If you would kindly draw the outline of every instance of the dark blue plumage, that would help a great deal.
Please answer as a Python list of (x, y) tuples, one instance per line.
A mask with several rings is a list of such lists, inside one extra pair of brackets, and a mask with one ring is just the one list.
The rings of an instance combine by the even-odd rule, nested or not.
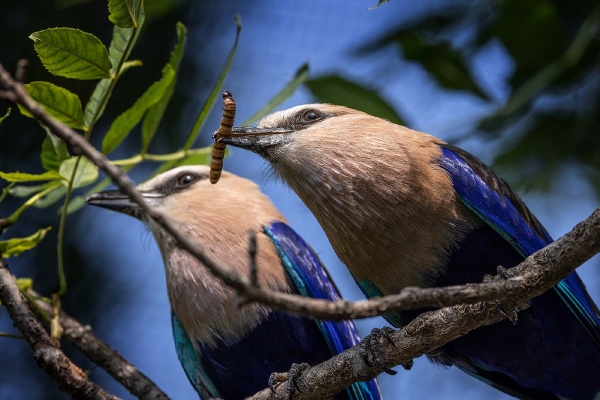
[[(212, 348), (196, 342), (197, 355), (176, 316), (173, 313), (173, 328), (178, 356), (191, 382), (200, 394), (227, 399), (240, 399), (264, 389), (271, 373), (288, 371), (293, 362), (298, 363), (305, 362), (313, 365), (326, 360), (359, 342), (358, 333), (352, 322), (318, 322), (279, 312), (273, 312), (241, 340), (233, 345), (227, 345), (220, 341)], [(305, 296), (334, 300), (339, 299), (339, 294), (317, 257), (302, 239), (284, 223), (276, 222), (264, 228), (264, 232), (274, 243), (283, 265), (291, 277), (297, 292)], [(376, 381), (357, 383), (334, 397), (338, 400), (377, 400), (381, 398)]]
[[(595, 399), (600, 393), (600, 318), (597, 310), (576, 273), (572, 273), (551, 291), (531, 300), (529, 309), (521, 312), (516, 327), (508, 321), (480, 328), (448, 344), (440, 361), (455, 365), (469, 373), (515, 396), (536, 399)], [(470, 282), (481, 282), (485, 274), (494, 274), (498, 265), (511, 267), (521, 262), (525, 257), (550, 243), (552, 239), (511, 189), (486, 166), (473, 156), (457, 148), (444, 145), (439, 165), (449, 173), (459, 199), (486, 223), (466, 234), (443, 267), (445, 271), (435, 283), (440, 286)], [(401, 319), (407, 323), (417, 314), (413, 312), (400, 314)]]

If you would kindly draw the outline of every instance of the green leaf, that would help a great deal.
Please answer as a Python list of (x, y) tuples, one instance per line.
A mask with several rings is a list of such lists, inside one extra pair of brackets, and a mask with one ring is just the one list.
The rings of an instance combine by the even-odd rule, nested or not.
[(381, 118), (386, 119), (394, 123), (404, 125), (403, 120), (395, 111), (376, 91), (365, 88), (338, 76), (333, 75), (307, 80), (306, 85), (319, 102), (335, 104), (341, 105), (356, 109)]
[(69, 78), (86, 80), (110, 77), (110, 64), (106, 48), (98, 38), (91, 34), (73, 28), (53, 28), (33, 33), (29, 36), (34, 42), (35, 49), (42, 63), (52, 74)]
[(37, 208), (46, 208), (54, 204), (63, 198), (66, 194), (67, 190), (67, 186), (60, 186), (41, 198), (32, 205)]
[(85, 197), (83, 196), (77, 196), (77, 197), (72, 198), (67, 207), (67, 215), (68, 215), (75, 212), (79, 210), (85, 206)]
[[(143, 2), (137, 10), (137, 14), (138, 28), (122, 28), (116, 25), (113, 29), (113, 37), (108, 52), (111, 68), (111, 73), (115, 74), (120, 71), (128, 57), (137, 39), (141, 27), (144, 21)], [(113, 79), (107, 78), (101, 80), (96, 86), (85, 108), (84, 115), (84, 126), (88, 128), (93, 125), (101, 116), (110, 97), (113, 83)]]
[(137, 22), (135, 17), (136, 13), (133, 6), (137, 6), (137, 2), (130, 0), (108, 0), (109, 12), (109, 20), (119, 27), (126, 28), (132, 28), (137, 26)]
[(236, 14), (235, 18), (236, 28), (236, 37), (232, 48), (229, 53), (224, 66), (218, 78), (216, 83), (202, 107), (190, 132), (183, 148), (185, 150), (189, 149), (193, 144), (204, 123), (209, 112), (212, 108), (219, 93), (235, 56), (242, 26), (240, 17)]
[(165, 92), (173, 80), (175, 74), (171, 65), (167, 64), (163, 70), (163, 75), (160, 80), (152, 84), (140, 98), (134, 103), (132, 107), (120, 115), (112, 124), (109, 130), (104, 137), (102, 144), (102, 153), (107, 154), (117, 147), (126, 137), (130, 132), (139, 122), (142, 118), (144, 114), (150, 107), (158, 102), (163, 96)]
[(41, 229), (34, 234), (28, 237), (22, 238), (15, 238), (3, 241), (0, 241), (0, 254), (2, 258), (8, 258), (11, 256), (17, 256), (25, 251), (35, 248), (44, 237), (51, 227)]
[(451, 46), (450, 42), (445, 41), (437, 43), (429, 43), (428, 39), (421, 35), (412, 33), (400, 33), (394, 39), (401, 45), (404, 54), (404, 58), (415, 61), (422, 65), (441, 86), (448, 89), (465, 90), (472, 92), (483, 98), (488, 98), (480, 89), (471, 76), (469, 68), (465, 63), (461, 54)]
[[(110, 47), (108, 53), (111, 66), (111, 72), (116, 73), (118, 69), (116, 69), (126, 61), (139, 35), (140, 28), (122, 28), (115, 26), (113, 30), (113, 35)], [(143, 22), (143, 10), (140, 9), (141, 20), (137, 20)]]
[(178, 41), (170, 57), (169, 63), (173, 68), (175, 74), (171, 83), (167, 88), (161, 99), (154, 105), (148, 109), (142, 125), (142, 147), (141, 154), (145, 154), (151, 141), (157, 130), (172, 96), (173, 95), (177, 79), (177, 75), (185, 47), (187, 30), (181, 22), (176, 24)]
[[(31, 278), (18, 278), (17, 280), (16, 278), (16, 283), (20, 291), (25, 291), (33, 288), (33, 279)], [(51, 228), (46, 228), (49, 229)]]
[(291, 96), (301, 84), (305, 83), (309, 76), (309, 68), (308, 64), (304, 64), (297, 70), (293, 79), (263, 107), (241, 124), (241, 126), (248, 126), (253, 124), (273, 111), (278, 106)]
[[(203, 165), (201, 164), (207, 165), (210, 163), (211, 157), (211, 153), (207, 153), (203, 154), (195, 154), (189, 155), (176, 162), (175, 165), (176, 167), (180, 166), (189, 165)], [(228, 149), (226, 149), (225, 157), (228, 157), (229, 155)]]
[(100, 117), (102, 115), (109, 97), (110, 97), (109, 92), (110, 87), (113, 80), (110, 78), (106, 78), (99, 81), (86, 105), (84, 113), (84, 125), (86, 129), (93, 125)]
[(42, 150), (40, 155), (42, 166), (48, 171), (58, 171), (60, 165), (65, 159), (69, 158), (69, 154), (67, 150), (65, 142), (52, 133), (47, 127), (43, 126), (47, 133), (47, 136), (42, 144)]
[(516, 1), (499, 2), (497, 10), (498, 17), (481, 34), (481, 40), (486, 41), (494, 37), (500, 40), (505, 49), (510, 53), (514, 61), (514, 73), (510, 80), (511, 86), (517, 87), (523, 84), (532, 76), (544, 67), (560, 57), (568, 43), (565, 39), (565, 27), (560, 8), (556, 3), (550, 0), (540, 0)]
[[(188, 165), (198, 165), (203, 164), (207, 165), (210, 163), (212, 146), (208, 146), (205, 153), (196, 154), (192, 154), (185, 157), (179, 160), (173, 160), (166, 162), (162, 164), (145, 179), (148, 180), (166, 171), (179, 166)], [(230, 149), (226, 147), (225, 154), (225, 158), (230, 157)]]
[(0, 117), (0, 123), (2, 123), (4, 119), (5, 119), (9, 116), (11, 112), (11, 108), (8, 108), (7, 111), (3, 117)]
[[(67, 209), (67, 215), (80, 209), (80, 204), (81, 206), (85, 205), (85, 199), (92, 194), (97, 193), (103, 190), (112, 183), (112, 180), (108, 177), (98, 182), (96, 185), (95, 185), (87, 190), (84, 195), (73, 198), (70, 203)], [(128, 173), (127, 172), (136, 165), (126, 165), (121, 168), (124, 173)]]
[(11, 187), (7, 192), (12, 196), (21, 198), (28, 197), (43, 190), (54, 184), (51, 182), (49, 182), (44, 184), (32, 186), (18, 185)]
[(31, 174), (18, 172), (8, 173), (0, 172), (0, 178), (5, 180), (9, 182), (20, 182), (41, 181), (60, 180), (64, 178), (61, 175), (55, 171), (48, 171), (42, 174)]
[[(73, 182), (72, 188), (77, 188), (93, 183), (98, 177), (98, 169), (90, 160), (85, 157), (81, 157)], [(61, 163), (59, 170), (60, 175), (66, 179), (66, 181), (62, 183), (67, 186), (77, 162), (77, 157), (71, 157)]]
[[(77, 95), (63, 88), (48, 82), (43, 82), (34, 82), (25, 85), (28, 93), (37, 103), (41, 105), (48, 114), (67, 125), (77, 129), (83, 129), (83, 115), (81, 103)], [(26, 109), (19, 104), (17, 104), (22, 114), (32, 118), (34, 116)]]

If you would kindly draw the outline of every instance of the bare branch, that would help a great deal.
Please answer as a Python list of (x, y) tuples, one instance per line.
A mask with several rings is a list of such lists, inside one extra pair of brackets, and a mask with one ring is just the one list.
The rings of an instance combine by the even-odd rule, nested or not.
[(89, 380), (83, 371), (69, 360), (60, 349), (55, 346), (39, 321), (29, 308), (27, 302), (21, 293), (4, 260), (0, 259), (0, 299), (7, 310), (11, 318), (32, 351), (37, 365), (43, 370), (55, 381), (59, 388), (74, 399), (89, 400), (118, 400), (119, 398), (106, 392), (100, 387)]
[[(147, 377), (118, 353), (95, 335), (89, 325), (83, 325), (63, 311), (60, 314), (60, 320), (64, 331), (63, 336), (84, 354), (94, 363), (103, 369), (132, 394), (140, 400), (169, 400), (168, 396)], [(52, 314), (52, 306), (41, 299), (36, 301), (37, 306), (48, 315)], [(38, 298), (40, 295), (31, 289), (27, 292), (34, 298)]]

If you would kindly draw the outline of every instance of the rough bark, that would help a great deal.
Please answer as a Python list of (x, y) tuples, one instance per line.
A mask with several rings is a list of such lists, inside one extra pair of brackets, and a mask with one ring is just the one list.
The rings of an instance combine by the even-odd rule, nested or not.
[(60, 349), (55, 346), (37, 318), (29, 308), (26, 300), (21, 293), (4, 260), (0, 259), (0, 299), (7, 310), (11, 318), (32, 351), (36, 364), (52, 378), (61, 390), (77, 400), (118, 400), (119, 398), (106, 392), (106, 391), (89, 380), (83, 371), (69, 360)]
[[(60, 320), (64, 331), (62, 336), (70, 342), (93, 362), (103, 369), (132, 394), (141, 400), (169, 400), (168, 396), (152, 381), (107, 344), (96, 336), (89, 325), (83, 325), (63, 311), (60, 315)], [(46, 314), (51, 315), (52, 310), (50, 304), (38, 299), (36, 303)], [(29, 293), (35, 298), (40, 297), (37, 293), (30, 289)]]

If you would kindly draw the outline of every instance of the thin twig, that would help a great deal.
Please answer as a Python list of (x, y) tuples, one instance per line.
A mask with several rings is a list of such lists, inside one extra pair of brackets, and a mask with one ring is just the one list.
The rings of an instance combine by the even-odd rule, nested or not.
[(0, 259), (0, 299), (7, 310), (15, 325), (25, 339), (32, 352), (37, 365), (43, 370), (55, 381), (59, 388), (74, 399), (89, 400), (119, 400), (116, 396), (109, 394), (88, 379), (81, 369), (71, 362), (60, 349), (54, 346), (41, 324), (29, 308), (27, 302), (21, 293), (4, 260)]

